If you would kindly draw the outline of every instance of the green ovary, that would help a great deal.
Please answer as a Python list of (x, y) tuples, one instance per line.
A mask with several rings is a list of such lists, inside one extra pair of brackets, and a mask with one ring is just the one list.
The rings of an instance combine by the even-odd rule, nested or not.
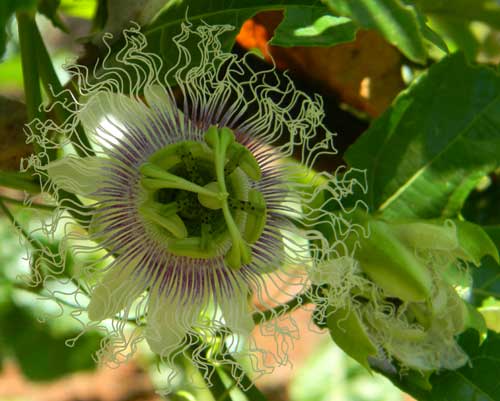
[(243, 265), (251, 262), (251, 254), (250, 245), (256, 242), (262, 234), (266, 220), (266, 206), (263, 195), (255, 189), (250, 189), (250, 182), (260, 180), (261, 172), (258, 163), (248, 149), (235, 141), (234, 134), (227, 128), (210, 127), (205, 134), (205, 142), (185, 141), (167, 146), (157, 151), (140, 167), (142, 188), (144, 196), (139, 208), (140, 215), (165, 243), (168, 251), (175, 255), (197, 258), (211, 258), (224, 255), (226, 263), (232, 268), (238, 269)]

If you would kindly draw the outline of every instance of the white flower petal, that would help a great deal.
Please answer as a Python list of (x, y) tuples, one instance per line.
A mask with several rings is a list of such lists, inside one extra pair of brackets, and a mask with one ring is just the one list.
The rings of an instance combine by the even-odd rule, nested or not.
[(51, 162), (47, 166), (47, 172), (51, 180), (60, 188), (72, 193), (92, 198), (93, 193), (101, 187), (103, 182), (106, 177), (106, 171), (109, 166), (109, 160), (104, 158), (91, 156), (83, 158), (68, 157)]
[(146, 100), (148, 104), (151, 108), (161, 112), (171, 113), (170, 116), (175, 117), (176, 113), (181, 113), (177, 107), (169, 92), (163, 87), (159, 85), (152, 85), (144, 88), (144, 93)]
[(177, 106), (172, 94), (168, 92), (165, 88), (159, 85), (152, 85), (144, 88), (144, 95), (149, 106), (157, 116), (161, 116), (161, 120), (167, 130), (176, 134), (188, 131), (184, 128), (184, 114)]
[(248, 336), (253, 329), (255, 325), (253, 321), (251, 312), (249, 308), (248, 292), (241, 290), (243, 291), (236, 291), (232, 297), (220, 297), (219, 304), (226, 324), (234, 333)]
[[(106, 147), (110, 144), (116, 144), (119, 140), (127, 142), (129, 138), (134, 135), (130, 131), (129, 127), (138, 128), (143, 136), (148, 136), (148, 128), (151, 128), (152, 115), (150, 110), (145, 104), (126, 95), (109, 92), (99, 92), (91, 96), (80, 111), (78, 115), (86, 131), (95, 136), (98, 142), (102, 143)], [(123, 123), (126, 122), (127, 126)]]
[(134, 300), (144, 291), (148, 283), (146, 279), (138, 273), (138, 264), (143, 257), (141, 253), (140, 255), (131, 260), (124, 258), (123, 262), (116, 265), (107, 273), (93, 291), (91, 296), (91, 300), (88, 306), (88, 315), (90, 320), (99, 321), (111, 317), (131, 305)]
[(159, 294), (157, 290), (152, 290), (148, 311), (148, 324), (145, 333), (145, 337), (152, 351), (163, 358), (168, 358), (172, 356), (174, 352), (182, 348), (185, 343), (185, 334), (195, 325), (198, 320), (201, 308), (200, 304), (187, 299), (182, 300)]

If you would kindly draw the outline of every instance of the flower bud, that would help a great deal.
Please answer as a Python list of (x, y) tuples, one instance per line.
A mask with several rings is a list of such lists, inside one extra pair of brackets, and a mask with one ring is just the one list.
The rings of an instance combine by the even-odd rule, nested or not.
[(363, 271), (390, 296), (394, 296), (406, 301), (420, 301), (429, 297), (432, 285), (432, 276), (425, 264), (418, 260), (412, 251), (400, 241), (393, 231), (391, 225), (380, 221), (372, 220), (370, 224), (370, 236), (361, 240), (361, 247), (356, 256)]

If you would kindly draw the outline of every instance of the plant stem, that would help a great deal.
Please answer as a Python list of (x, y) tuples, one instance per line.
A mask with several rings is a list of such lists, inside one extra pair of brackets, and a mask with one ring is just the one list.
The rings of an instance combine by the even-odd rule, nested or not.
[(40, 193), (40, 187), (37, 183), (33, 181), (32, 177), (28, 174), (24, 174), (19, 172), (8, 171), (4, 171), (0, 170), (0, 186), (6, 187), (19, 190), (23, 190), (30, 193)]
[(39, 79), (38, 63), (36, 57), (37, 53), (36, 44), (33, 38), (35, 34), (34, 29), (34, 16), (33, 12), (27, 11), (18, 11), (16, 15), (18, 26), (19, 40), (21, 55), (25, 97), (28, 119), (30, 121), (41, 116), (40, 107), (42, 100)]
[[(0, 200), (5, 202), (22, 206), (26, 206), (24, 202), (24, 201), (4, 196), (0, 195)], [(55, 207), (50, 205), (31, 203), (30, 206), (31, 208), (35, 208), (44, 210), (53, 211), (55, 210)]]
[[(226, 358), (232, 362), (232, 367), (229, 367), (227, 363), (219, 367), (214, 366), (215, 373), (211, 378), (211, 382), (202, 374), (208, 388), (211, 392), (215, 401), (220, 401), (231, 400), (230, 391), (239, 384), (242, 388), (246, 389), (244, 392), (247, 399), (251, 401), (269, 401), (254, 384), (240, 365), (230, 354), (225, 344), (222, 344), (222, 352), (225, 358)], [(227, 389), (222, 380), (222, 375), (224, 371), (231, 379), (232, 384)], [(240, 377), (242, 379), (237, 383), (232, 377)], [(235, 365), (236, 367), (236, 375), (233, 376), (232, 370)], [(192, 344), (191, 350), (196, 349), (197, 344)], [(200, 337), (197, 341), (203, 341)]]
[[(239, 365), (230, 354), (226, 350), (227, 358), (235, 363), (237, 367), (235, 376), (241, 377), (240, 384), (241, 388), (245, 389), (244, 393), (248, 400), (255, 401), (268, 401), (267, 397), (257, 388), (253, 382)], [(227, 365), (223, 365), (227, 369), (231, 369)]]
[[(42, 103), (42, 99), (39, 78), (36, 45), (33, 39), (34, 35), (34, 15), (35, 11), (24, 10), (16, 12), (20, 48), (25, 99), (28, 121), (32, 121), (36, 119), (42, 119), (44, 113), (41, 112), (40, 107)], [(34, 149), (38, 154), (42, 150), (38, 143), (34, 142)]]
[(313, 302), (308, 295), (305, 294), (310, 291), (306, 291), (300, 294), (299, 294), (289, 301), (283, 304), (280, 304), (278, 307), (260, 312), (254, 313), (252, 317), (255, 324), (257, 325), (264, 322), (271, 320), (273, 317), (278, 316), (288, 310), (292, 310), (298, 306), (304, 305)]
[(231, 388), (226, 388), (222, 380), (220, 369), (214, 368), (216, 373), (212, 375), (211, 380), (211, 386), (207, 383), (208, 390), (209, 388), (215, 401), (221, 401), (232, 400), (230, 393)]
[[(209, 377), (205, 376), (207, 375), (200, 370), (198, 371), (205, 382), (206, 388), (212, 395), (214, 401), (232, 401), (232, 397), (230, 395), (230, 391), (233, 386), (226, 388), (226, 387), (222, 379), (222, 373), (221, 369), (216, 367), (212, 365), (213, 369), (213, 374)], [(197, 342), (191, 345), (189, 351), (189, 357), (192, 358), (193, 351), (201, 344), (202, 340), (201, 338), (198, 338)], [(206, 350), (203, 350), (204, 356), (206, 359)]]
[[(88, 210), (86, 210), (78, 198), (73, 194), (62, 190), (60, 190), (56, 193), (59, 204), (67, 209), (70, 214), (85, 228), (88, 228), (91, 218)], [(21, 190), (31, 193), (40, 193), (40, 186), (33, 181), (27, 178), (23, 173), (0, 171), (0, 186)], [(49, 206), (33, 205), (36, 207), (47, 208), (47, 209), (52, 208)], [(11, 198), (4, 200), (12, 202)]]
[[(18, 11), (16, 15), (18, 23), (19, 37), (20, 42), (23, 74), (28, 119), (31, 121), (37, 118), (43, 120), (43, 116), (40, 110), (41, 100), (41, 94), (39, 78), (39, 63), (37, 59), (40, 53), (45, 54), (46, 50), (44, 46), (34, 20), (34, 13), (27, 11)], [(87, 229), (90, 222), (90, 216), (76, 196), (65, 191), (59, 190), (57, 196), (61, 205), (67, 207), (69, 212)], [(42, 63), (51, 65), (48, 68), (43, 67), (44, 75), (47, 74), (46, 79), (55, 75), (55, 71), (52, 75), (53, 67), (51, 63)], [(35, 149), (38, 153), (43, 152), (39, 145), (35, 144)], [(51, 152), (49, 156), (50, 161), (56, 156)], [(56, 86), (61, 84), (56, 79), (52, 84), (57, 81)], [(43, 48), (42, 50), (36, 48)]]
[[(34, 24), (34, 38), (38, 52), (38, 64), (40, 76), (46, 93), (52, 102), (62, 100), (66, 102), (74, 102), (68, 90), (64, 90), (64, 88), (60, 82), (53, 65), (52, 61), (35, 22)], [(76, 138), (69, 138), (76, 141), (75, 149), (79, 156), (83, 157), (95, 155), (91, 148), (91, 144), (82, 126), (79, 122), (75, 129), (76, 134)], [(56, 103), (54, 110), (59, 123), (63, 123), (71, 114), (62, 106)]]

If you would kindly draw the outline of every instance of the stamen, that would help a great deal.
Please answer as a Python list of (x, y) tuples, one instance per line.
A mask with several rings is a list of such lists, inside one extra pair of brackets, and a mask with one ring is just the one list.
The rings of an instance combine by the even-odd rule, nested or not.
[(164, 170), (168, 170), (172, 167), (181, 162), (181, 157), (183, 154), (182, 148), (188, 149), (195, 159), (204, 153), (204, 147), (202, 143), (194, 141), (185, 141), (178, 143), (169, 145), (157, 151), (149, 158), (149, 162), (159, 167)]
[(167, 204), (163, 204), (160, 206), (158, 206), (159, 211), (162, 216), (169, 216), (178, 212), (180, 208), (178, 202), (171, 202)]
[[(218, 210), (216, 209), (221, 209), (223, 207), (223, 203), (221, 199), (210, 196), (208, 197), (203, 194), (198, 194), (198, 199), (201, 205), (209, 209)], [(209, 190), (215, 193), (217, 193), (219, 186), (218, 182), (212, 182), (204, 186)]]
[(188, 191), (219, 199), (223, 199), (227, 198), (227, 193), (214, 192), (189, 181), (183, 178), (170, 173), (151, 163), (145, 162), (140, 168), (140, 172), (146, 177), (151, 177), (149, 178), (142, 178), (141, 183), (144, 188), (152, 190), (164, 188), (179, 189)]
[(176, 213), (177, 206), (174, 202), (175, 208), (171, 204), (167, 205), (156, 206), (153, 202), (146, 202), (138, 208), (143, 217), (152, 222), (159, 225), (164, 228), (177, 238), (185, 238), (189, 235), (187, 229), (183, 221)]
[[(220, 192), (227, 193), (224, 172), (224, 167), (228, 148), (234, 141), (234, 135), (230, 129), (224, 127), (219, 130), (214, 126), (209, 128), (205, 135), (205, 139), (208, 144), (214, 151), (214, 158), (215, 170)], [(226, 197), (222, 204), (222, 209), (228, 230), (231, 237), (232, 245), (226, 256), (226, 261), (231, 268), (238, 269), (244, 264), (250, 263), (251, 259), (251, 250), (242, 237), (238, 227), (235, 222), (232, 215)]]
[(250, 150), (243, 145), (237, 143), (233, 143), (228, 150), (228, 156), (229, 160), (226, 164), (225, 169), (225, 174), (229, 175), (233, 172), (236, 167), (240, 167), (247, 176), (251, 179), (255, 181), (259, 181), (262, 175), (260, 167), (257, 161), (254, 157)]
[(229, 147), (228, 152), (228, 159), (229, 159), (225, 165), (224, 170), (224, 174), (227, 176), (231, 175), (234, 171), (239, 165), (239, 162), (244, 153), (245, 147), (241, 148), (237, 147), (238, 144), (234, 143)]

